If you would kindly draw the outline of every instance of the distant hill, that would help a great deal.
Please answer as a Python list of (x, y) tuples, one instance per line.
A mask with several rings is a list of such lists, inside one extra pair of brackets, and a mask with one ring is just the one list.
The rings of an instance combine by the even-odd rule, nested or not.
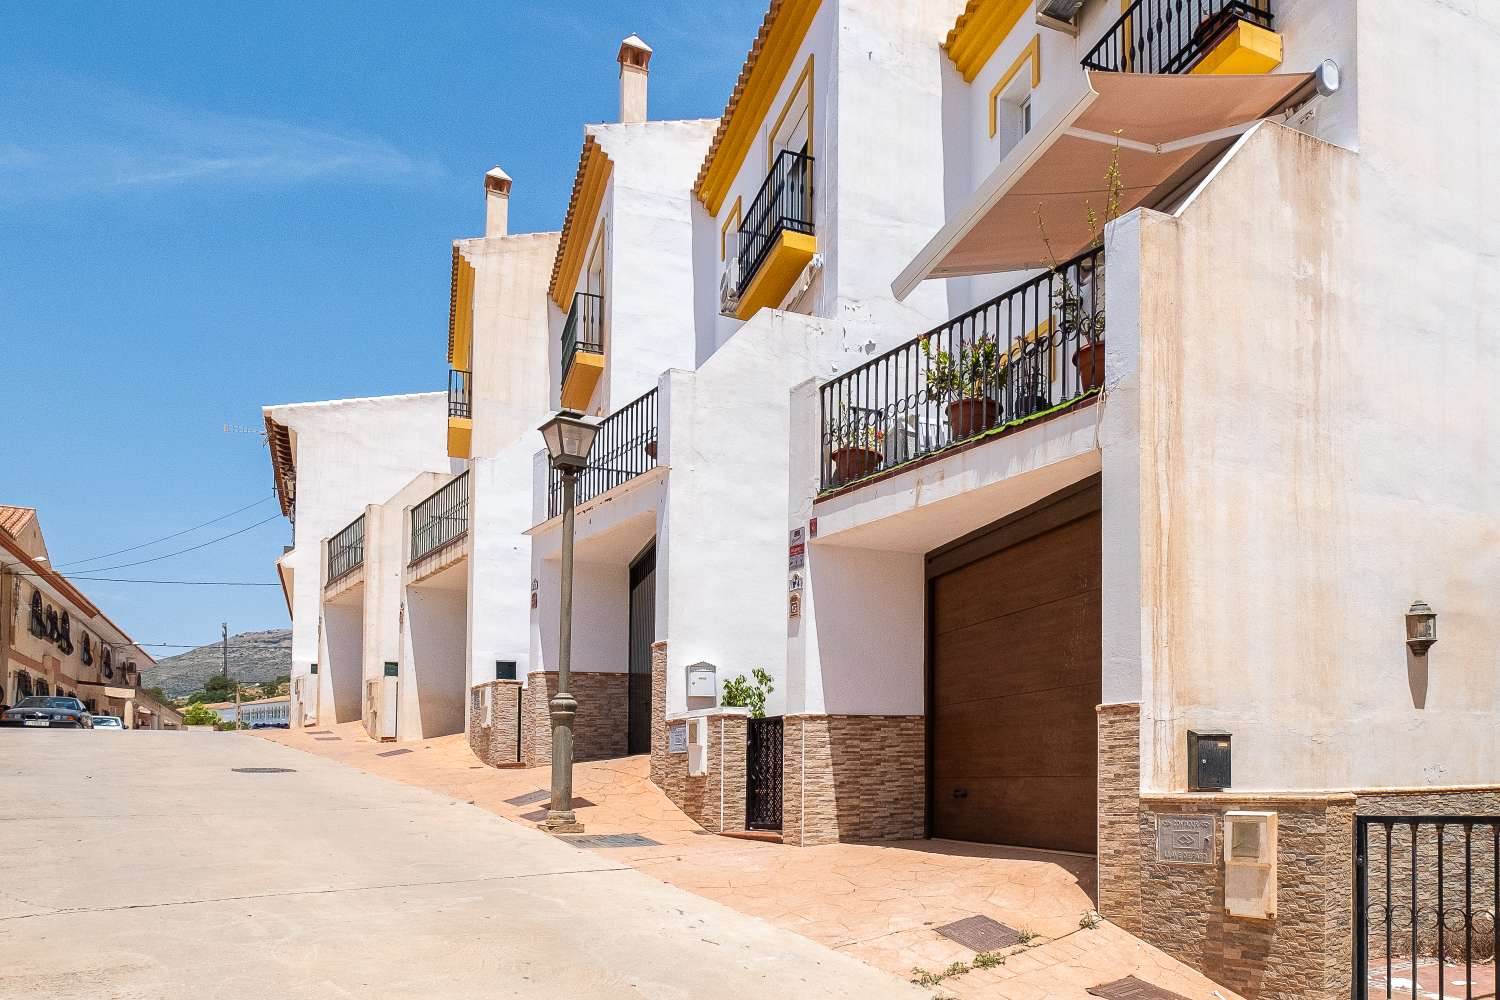
[[(229, 640), (229, 673), (231, 678), (250, 683), (269, 681), (291, 672), (291, 629), (275, 629), (232, 635)], [(160, 686), (168, 696), (175, 698), (184, 697), (201, 689), (208, 677), (221, 671), (222, 653), (220, 644), (216, 642), (159, 661), (157, 666), (144, 672), (142, 684), (147, 687)]]

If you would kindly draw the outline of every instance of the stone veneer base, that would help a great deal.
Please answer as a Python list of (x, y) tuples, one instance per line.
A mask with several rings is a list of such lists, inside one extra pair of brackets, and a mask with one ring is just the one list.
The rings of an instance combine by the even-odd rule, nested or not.
[(688, 774), (688, 753), (668, 753), (666, 710), (667, 643), (659, 642), (652, 645), (652, 696), (651, 779), (683, 813), (711, 833), (745, 830), (746, 782), (746, 736), (748, 717), (742, 713), (713, 714), (707, 717), (708, 741), (705, 774), (696, 776)]
[[(570, 676), (571, 693), (579, 704), (574, 724), (574, 755), (576, 762), (626, 756), (628, 748), (628, 674), (611, 672), (574, 672)], [(551, 763), (552, 734), (549, 703), (558, 690), (558, 675), (554, 672), (534, 672), (529, 674), (522, 698), (521, 730), (523, 759), (528, 766), (542, 766)]]
[[(523, 689), (519, 681), (497, 680), (471, 687), (467, 729), (471, 750), (482, 763), (494, 767), (521, 766), (521, 700)], [(486, 713), (486, 699), (490, 708)]]
[(925, 718), (919, 716), (829, 715), (794, 715), (785, 717), (783, 735), (783, 843), (806, 847), (846, 840), (876, 841), (922, 839), (925, 835)]

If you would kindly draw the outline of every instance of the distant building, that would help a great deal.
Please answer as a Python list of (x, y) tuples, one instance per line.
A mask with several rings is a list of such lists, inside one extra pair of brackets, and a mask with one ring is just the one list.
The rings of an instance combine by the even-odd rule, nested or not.
[[(240, 702), (238, 706), (239, 719), (248, 726), (286, 725), (289, 720), (290, 697), (283, 696)], [(233, 722), (236, 718), (237, 707), (235, 701), (210, 703), (205, 706), (216, 713), (222, 721)]]

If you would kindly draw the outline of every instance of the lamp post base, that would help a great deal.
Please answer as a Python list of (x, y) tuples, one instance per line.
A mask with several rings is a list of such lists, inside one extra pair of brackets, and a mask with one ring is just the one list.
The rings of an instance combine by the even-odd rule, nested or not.
[(547, 818), (538, 824), (538, 829), (551, 834), (579, 834), (585, 831), (584, 825), (578, 821), (572, 811), (566, 811), (558, 812), (549, 810)]
[(549, 704), (553, 728), (551, 800), (546, 819), (538, 827), (548, 833), (583, 833), (584, 825), (578, 822), (573, 809), (572, 778), (573, 756), (573, 727), (577, 710), (577, 701), (565, 690), (559, 690)]

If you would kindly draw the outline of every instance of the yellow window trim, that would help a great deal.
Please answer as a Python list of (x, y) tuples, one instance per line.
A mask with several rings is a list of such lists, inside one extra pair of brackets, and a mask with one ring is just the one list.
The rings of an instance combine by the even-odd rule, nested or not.
[(792, 109), (797, 106), (799, 96), (806, 86), (807, 126), (809, 155), (814, 155), (815, 144), (814, 133), (814, 53), (809, 53), (805, 66), (792, 88), (774, 124), (767, 134), (766, 153), (766, 167), (768, 172), (774, 161), (774, 147), (776, 138)]
[(998, 101), (1001, 95), (1028, 62), (1031, 66), (1030, 81), (1030, 89), (1034, 91), (1041, 81), (1040, 42), (1039, 32), (1020, 54), (990, 92), (989, 97), (989, 137), (993, 139), (997, 135), (998, 117)]
[(597, 234), (590, 252), (587, 265), (580, 278), (584, 286), (583, 290), (587, 290), (588, 276), (595, 272), (595, 263), (601, 264), (598, 271), (600, 277), (600, 285), (597, 293), (602, 298), (605, 294), (605, 282), (606, 274), (603, 266), (604, 241), (607, 225), (607, 219), (601, 217), (597, 224)]
[(942, 47), (966, 83), (972, 83), (982, 69), (1026, 13), (1034, 7), (1033, 0), (970, 0), (964, 11), (957, 20)]
[(585, 140), (553, 268), (549, 294), (556, 305), (565, 312), (569, 307), (572, 294), (577, 287), (590, 244), (589, 237), (598, 218), (612, 169), (612, 163), (592, 135)]
[(763, 123), (773, 101), (789, 71), (820, 5), (820, 0), (773, 0), (744, 66), (709, 151), (694, 184), (694, 192), (712, 217), (717, 217)]
[(726, 215), (721, 227), (720, 252), (720, 261), (725, 260), (727, 255), (727, 233), (731, 225), (738, 227), (742, 220), (742, 198), (738, 195), (733, 205)]

